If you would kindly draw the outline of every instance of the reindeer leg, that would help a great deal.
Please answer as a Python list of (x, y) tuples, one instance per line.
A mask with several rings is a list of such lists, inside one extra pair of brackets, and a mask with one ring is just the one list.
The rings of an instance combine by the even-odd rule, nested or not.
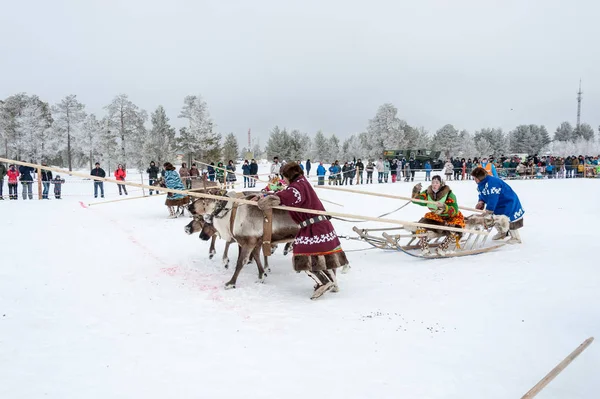
[(226, 289), (235, 288), (236, 282), (240, 272), (246, 263), (250, 255), (253, 250), (253, 246), (247, 245), (242, 247), (241, 247), (236, 264), (236, 269), (230, 281), (226, 283), (225, 287)]
[(254, 257), (257, 267), (258, 271), (258, 281), (256, 282), (262, 283), (264, 282), (264, 278), (267, 276), (261, 262), (260, 258), (260, 254), (262, 245), (259, 242), (254, 248), (252, 252), (252, 256)]
[(222, 261), (225, 269), (228, 269), (229, 265), (228, 251), (230, 246), (231, 242), (226, 242), (226, 243), (223, 255)]
[(216, 253), (215, 246), (216, 241), (217, 237), (216, 234), (212, 236), (209, 251), (209, 259), (212, 259)]
[(270, 273), (271, 271), (268, 260), (269, 257), (263, 254), (264, 262), (264, 268), (265, 272), (269, 272)]

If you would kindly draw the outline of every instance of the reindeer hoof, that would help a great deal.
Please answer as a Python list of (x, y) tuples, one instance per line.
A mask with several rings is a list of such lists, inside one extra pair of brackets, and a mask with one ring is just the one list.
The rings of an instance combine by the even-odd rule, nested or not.
[(270, 273), (271, 271), (270, 267), (268, 267), (265, 269), (265, 273), (266, 272)]
[(209, 254), (209, 259), (213, 259), (214, 255), (215, 254), (210, 253), (212, 254)]
[(258, 284), (263, 284), (265, 281), (265, 279), (267, 276), (266, 272), (261, 279), (260, 276), (256, 282)]
[(345, 265), (342, 267), (342, 271), (340, 271), (344, 274), (347, 274), (350, 270), (350, 265)]
[(231, 289), (235, 289), (236, 288), (235, 284), (233, 284), (229, 282), (225, 284), (225, 289), (227, 290)]

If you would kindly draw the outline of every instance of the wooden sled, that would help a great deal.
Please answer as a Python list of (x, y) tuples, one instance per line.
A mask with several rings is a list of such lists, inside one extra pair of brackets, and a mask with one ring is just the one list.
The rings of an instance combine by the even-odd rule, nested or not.
[[(419, 238), (427, 234), (417, 234), (407, 230), (402, 227), (396, 228), (360, 229), (355, 226), (353, 231), (358, 234), (360, 240), (364, 241), (377, 248), (385, 250), (392, 250), (402, 252), (413, 257), (428, 259), (435, 259), (468, 256), (476, 255), (495, 250), (507, 244), (507, 241), (500, 241), (496, 244), (489, 245), (488, 240), (489, 235), (485, 235), (470, 233), (463, 234), (459, 242), (458, 246), (454, 243), (450, 243), (448, 250), (442, 255), (434, 251), (426, 255), (421, 253), (421, 248), (419, 244)], [(429, 240), (429, 248), (433, 250), (438, 248), (446, 236), (440, 235)], [(492, 227), (486, 228), (482, 226), (476, 230), (491, 231)], [(372, 235), (373, 232), (382, 232), (381, 236)]]

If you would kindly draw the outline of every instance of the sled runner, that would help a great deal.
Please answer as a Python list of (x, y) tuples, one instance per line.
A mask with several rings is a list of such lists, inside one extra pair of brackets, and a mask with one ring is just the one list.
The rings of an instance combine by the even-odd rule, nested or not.
[[(374, 247), (385, 250), (393, 250), (401, 252), (414, 257), (429, 259), (435, 259), (476, 255), (495, 250), (509, 243), (511, 241), (498, 241), (491, 243), (487, 235), (468, 233), (463, 234), (460, 238), (451, 243), (447, 249), (442, 251), (437, 251), (446, 236), (442, 234), (437, 234), (430, 232), (414, 232), (407, 230), (403, 227), (393, 228), (360, 229), (355, 226), (352, 230), (359, 235), (358, 239), (366, 242)], [(419, 242), (420, 238), (426, 236), (430, 237), (428, 246), (431, 251), (428, 253), (422, 253), (422, 247)], [(476, 226), (474, 229), (490, 233), (492, 226)], [(374, 234), (381, 232), (380, 237)]]

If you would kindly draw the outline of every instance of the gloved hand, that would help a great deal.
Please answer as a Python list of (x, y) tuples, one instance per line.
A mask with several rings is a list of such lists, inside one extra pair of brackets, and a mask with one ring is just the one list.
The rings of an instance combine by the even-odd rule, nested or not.
[(269, 195), (265, 197), (260, 199), (259, 199), (257, 204), (259, 208), (259, 209), (264, 210), (272, 208), (272, 207), (280, 205), (280, 199), (278, 196), (274, 195)]
[(419, 183), (413, 187), (412, 193), (412, 197), (414, 198), (421, 192), (422, 188), (422, 187), (421, 183)]
[(478, 201), (477, 205), (474, 207), (479, 210), (483, 210), (485, 207), (485, 202), (481, 201)]
[(436, 203), (437, 209), (433, 212), (439, 215), (443, 213), (445, 211), (446, 207), (446, 205), (442, 202), (438, 202)]

